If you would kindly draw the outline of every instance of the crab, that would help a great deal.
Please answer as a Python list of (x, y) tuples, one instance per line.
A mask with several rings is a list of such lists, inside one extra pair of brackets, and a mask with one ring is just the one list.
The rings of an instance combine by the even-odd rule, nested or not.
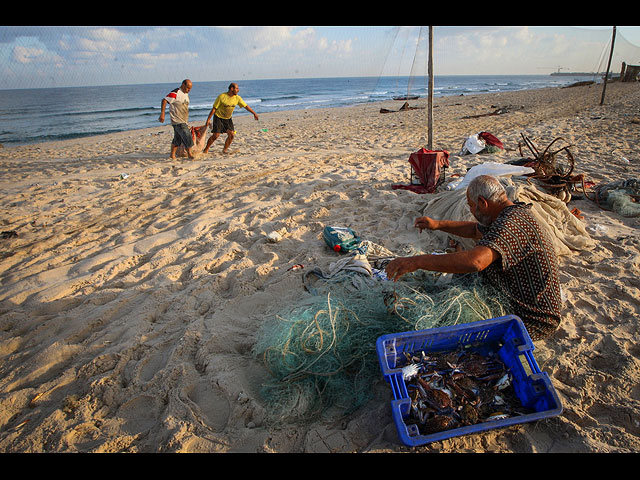
[(422, 426), (422, 431), (428, 434), (435, 433), (449, 429), (456, 425), (455, 421), (452, 416), (446, 415), (435, 415), (427, 419), (426, 418)]
[(458, 414), (461, 419), (462, 425), (472, 425), (477, 423), (479, 419), (479, 415), (477, 409), (473, 406), (468, 403), (459, 407)]
[(426, 381), (417, 376), (417, 380), (420, 392), (424, 401), (437, 410), (442, 410), (452, 406), (452, 401), (450, 396), (442, 390), (431, 387)]
[(415, 364), (411, 364), (402, 368), (402, 376), (405, 381), (407, 381), (413, 378), (419, 373), (420, 369), (419, 365)]

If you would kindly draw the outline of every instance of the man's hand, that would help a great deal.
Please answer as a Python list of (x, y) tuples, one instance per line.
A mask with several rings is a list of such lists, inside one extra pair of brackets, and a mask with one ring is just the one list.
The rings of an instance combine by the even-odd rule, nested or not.
[(161, 113), (158, 120), (160, 123), (164, 123), (165, 117), (164, 113), (165, 112)]
[(405, 274), (410, 273), (418, 269), (415, 265), (412, 257), (398, 257), (389, 262), (386, 267), (385, 270), (388, 280), (396, 281)]
[(424, 216), (416, 219), (414, 223), (414, 227), (419, 229), (421, 233), (424, 229), (432, 230), (437, 230), (439, 222), (438, 221), (426, 216)]

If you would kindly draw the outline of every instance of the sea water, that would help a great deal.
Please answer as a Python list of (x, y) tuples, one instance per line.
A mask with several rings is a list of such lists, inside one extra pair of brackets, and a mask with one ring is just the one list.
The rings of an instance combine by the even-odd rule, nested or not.
[[(180, 83), (151, 84), (0, 90), (0, 145), (12, 146), (83, 137), (159, 126), (158, 118), (163, 97)], [(238, 82), (240, 89), (239, 94), (257, 114), (292, 110), (341, 107), (386, 100), (408, 95), (424, 97), (428, 96), (428, 80), (423, 77), (358, 77), (354, 78), (323, 78), (248, 80)], [(476, 76), (436, 76), (434, 80), (434, 96), (456, 96), (563, 86), (586, 79), (582, 77), (540, 75)], [(190, 93), (190, 108), (189, 123), (196, 126), (205, 123), (216, 96), (228, 89), (228, 81), (195, 82)], [(236, 108), (233, 116), (248, 115), (246, 109)], [(171, 123), (167, 113), (164, 124)]]

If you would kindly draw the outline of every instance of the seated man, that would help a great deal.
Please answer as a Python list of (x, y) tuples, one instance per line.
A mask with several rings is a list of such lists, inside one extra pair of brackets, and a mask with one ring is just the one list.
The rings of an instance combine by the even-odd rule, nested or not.
[(473, 249), (442, 255), (422, 255), (396, 258), (387, 265), (386, 271), (388, 279), (396, 281), (403, 275), (420, 269), (457, 274), (480, 272), (481, 276), (510, 299), (512, 312), (523, 320), (533, 341), (548, 337), (556, 330), (560, 322), (561, 301), (557, 259), (552, 242), (530, 212), (531, 206), (520, 202), (515, 203), (509, 200), (503, 187), (494, 177), (483, 175), (473, 180), (467, 188), (467, 200), (471, 213), (480, 223), (442, 220), (435, 220), (428, 217), (419, 217), (414, 224), (419, 229), (439, 230), (462, 237), (478, 239), (477, 245)]

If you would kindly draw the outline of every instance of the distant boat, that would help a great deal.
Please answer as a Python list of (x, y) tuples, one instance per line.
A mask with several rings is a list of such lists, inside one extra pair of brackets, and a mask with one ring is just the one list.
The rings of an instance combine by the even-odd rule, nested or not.
[(412, 96), (403, 96), (393, 97), (393, 100), (414, 100), (420, 98), (418, 95), (414, 95)]

